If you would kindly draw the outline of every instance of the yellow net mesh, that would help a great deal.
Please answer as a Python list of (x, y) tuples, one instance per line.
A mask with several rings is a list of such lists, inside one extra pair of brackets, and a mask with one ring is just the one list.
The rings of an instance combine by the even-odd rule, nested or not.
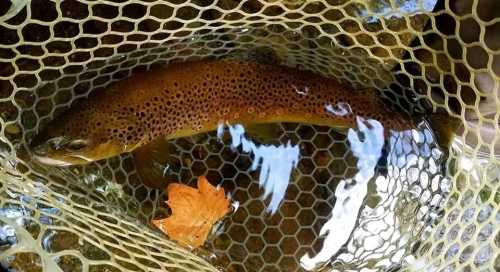
[[(375, 86), (386, 99), (411, 113), (445, 113), (460, 122), (457, 133), (445, 155), (436, 151), (427, 157), (415, 151), (392, 151), (395, 157), (417, 156), (419, 163), (386, 169), (389, 181), (384, 199), (373, 200), (372, 209), (383, 211), (361, 221), (351, 240), (327, 269), (376, 271), (413, 270), (440, 271), (498, 271), (500, 267), (500, 168), (498, 156), (500, 152), (499, 109), (500, 105), (500, 7), (497, 0), (432, 1), (428, 0), (327, 0), (323, 1), (303, 0), (280, 1), (260, 0), (110, 0), (102, 1), (80, 0), (10, 0), (0, 4), (0, 263), (17, 271), (195, 271), (301, 271), (299, 260), (305, 253), (318, 251), (323, 241), (318, 232), (330, 215), (334, 186), (342, 177), (352, 174), (355, 163), (345, 138), (331, 129), (306, 125), (281, 124), (281, 140), (294, 139), (300, 144), (302, 158), (279, 213), (264, 220), (260, 216), (265, 208), (255, 174), (249, 171), (249, 157), (231, 151), (227, 140), (221, 143), (213, 133), (173, 141), (170, 175), (177, 180), (192, 184), (198, 175), (207, 175), (210, 180), (229, 183), (242, 206), (229, 221), (224, 222), (227, 231), (207, 245), (216, 256), (189, 253), (146, 225), (151, 218), (167, 213), (163, 204), (165, 193), (142, 185), (128, 154), (84, 167), (50, 168), (36, 164), (21, 156), (27, 142), (48, 122), (91, 91), (128, 76), (134, 71), (147, 70), (152, 64), (215, 57), (253, 58), (270, 55), (281, 63), (341, 79), (359, 87)], [(437, 146), (430, 141), (417, 142), (420, 150), (437, 150)], [(374, 230), (368, 222), (379, 222), (380, 229)]]

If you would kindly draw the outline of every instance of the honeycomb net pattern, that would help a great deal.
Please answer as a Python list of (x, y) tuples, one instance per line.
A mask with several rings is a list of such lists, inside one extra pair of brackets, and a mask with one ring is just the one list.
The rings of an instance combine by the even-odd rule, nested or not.
[[(279, 137), (274, 144), (285, 144), (292, 139), (299, 145), (301, 158), (288, 188), (283, 202), (276, 214), (269, 215), (265, 213), (267, 203), (260, 197), (264, 191), (259, 185), (259, 172), (250, 171), (252, 160), (248, 154), (231, 150), (229, 136), (220, 142), (215, 133), (174, 141), (170, 150), (184, 150), (171, 158), (169, 175), (173, 178), (180, 178), (186, 183), (194, 186), (198, 176), (205, 175), (212, 181), (223, 186), (226, 191), (233, 192), (233, 197), (239, 201), (239, 208), (223, 223), (225, 232), (209, 242), (208, 249), (217, 256), (216, 263), (230, 271), (301, 271), (299, 260), (306, 253), (319, 253), (325, 238), (319, 235), (320, 229), (329, 219), (335, 200), (335, 189), (340, 180), (356, 173), (356, 162), (343, 135), (331, 128), (299, 124), (282, 123), (276, 133)], [(441, 165), (443, 157), (438, 154), (438, 147), (432, 139), (422, 142), (415, 142), (412, 137), (399, 135), (393, 139), (398, 142), (412, 143), (420, 147), (406, 151), (394, 149), (387, 150), (389, 165), (396, 165), (397, 158), (406, 157), (398, 169), (381, 164), (376, 172), (388, 178), (376, 180), (379, 192), (370, 193), (367, 200), (368, 208), (364, 210), (359, 223), (360, 227), (352, 236), (359, 240), (350, 242), (347, 250), (338, 256), (340, 262), (332, 264), (332, 268), (342, 271), (348, 268), (356, 270), (363, 268), (380, 269), (384, 267), (399, 267), (402, 256), (398, 256), (413, 246), (418, 241), (396, 242), (403, 236), (397, 231), (406, 231), (425, 232), (428, 227), (423, 222), (436, 212), (427, 210), (431, 205), (441, 206), (443, 201), (441, 195), (448, 192), (449, 182), (437, 168), (427, 170), (432, 165)], [(432, 149), (436, 154), (425, 158), (430, 162), (419, 165), (406, 163), (414, 153)], [(413, 168), (428, 175), (429, 182), (425, 183), (405, 176)], [(371, 266), (367, 260), (388, 258), (388, 263)], [(411, 218), (404, 224), (395, 223), (399, 216), (406, 217)], [(369, 240), (377, 240), (376, 246), (368, 247)], [(381, 238), (374, 228), (385, 231)], [(407, 216), (419, 209), (419, 216)], [(397, 204), (392, 196), (397, 195), (401, 202)]]
[[(334, 187), (340, 178), (354, 175), (355, 163), (345, 138), (331, 129), (306, 125), (281, 124), (279, 141), (293, 140), (300, 145), (302, 157), (279, 212), (275, 216), (261, 217), (266, 204), (261, 200), (256, 173), (248, 170), (250, 157), (230, 149), (228, 140), (219, 143), (213, 133), (173, 141), (169, 175), (176, 180), (192, 184), (197, 176), (205, 174), (211, 182), (222, 182), (240, 202), (240, 209), (222, 222), (225, 232), (208, 243), (209, 250), (193, 253), (184, 250), (147, 225), (150, 219), (169, 214), (164, 205), (165, 192), (144, 186), (137, 175), (131, 158), (128, 154), (81, 168), (57, 169), (35, 164), (23, 154), (27, 143), (48, 122), (92, 91), (157, 64), (206, 58), (230, 57), (275, 59), (280, 63), (338, 78), (359, 87), (374, 87), (393, 104), (414, 113), (434, 112), (451, 116), (459, 123), (457, 136), (443, 157), (426, 158), (427, 164), (380, 168), (395, 185), (387, 186), (386, 199), (367, 199), (367, 205), (374, 210), (361, 221), (352, 237), (366, 237), (361, 240), (352, 239), (329, 267), (334, 270), (385, 270), (398, 269), (438, 271), (494, 271), (500, 268), (500, 167), (499, 163), (500, 55), (500, 6), (492, 0), (434, 1), (357, 1), (335, 0), (317, 1), (217, 0), (76, 1), (25, 0), (0, 3), (0, 228), (0, 262), (22, 270), (25, 264), (35, 271), (215, 271), (220, 267), (232, 271), (300, 271), (298, 260), (304, 253), (318, 251), (323, 241), (318, 234), (334, 203)], [(416, 214), (395, 224), (376, 212), (378, 207), (397, 215)], [(383, 231), (370, 229), (369, 219), (385, 221)], [(420, 157), (419, 149), (436, 148), (425, 141), (409, 152)], [(387, 150), (389, 163), (393, 154), (410, 158), (411, 154)], [(375, 248), (366, 247), (365, 240), (381, 238)], [(431, 165), (438, 165), (439, 171), (432, 171)], [(414, 3), (410, 12), (406, 3)]]

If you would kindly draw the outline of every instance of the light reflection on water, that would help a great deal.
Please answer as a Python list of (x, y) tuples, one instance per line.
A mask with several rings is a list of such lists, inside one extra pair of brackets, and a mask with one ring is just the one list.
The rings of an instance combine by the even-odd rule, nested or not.
[[(258, 145), (244, 136), (245, 131), (243, 126), (238, 124), (233, 126), (229, 126), (229, 131), (232, 141), (231, 146), (235, 149), (241, 146), (244, 153), (253, 154), (254, 158), (250, 170), (255, 171), (260, 166), (259, 185), (264, 188), (263, 199), (272, 196), (267, 210), (272, 214), (276, 212), (285, 194), (290, 178), (293, 169), (297, 167), (299, 155), (299, 150), (298, 145), (293, 145), (289, 142), (285, 145), (274, 146), (272, 145)], [(218, 131), (219, 139), (223, 129), (223, 125), (219, 125)]]
[[(444, 177), (440, 164), (443, 156), (428, 125), (424, 122), (416, 129), (399, 132), (391, 131), (386, 148), (387, 158), (382, 158), (385, 139), (383, 127), (380, 122), (372, 119), (367, 120), (357, 117), (357, 129), (349, 129), (347, 139), (352, 153), (357, 160), (357, 171), (352, 178), (346, 177), (340, 181), (335, 190), (335, 204), (330, 213), (329, 219), (322, 227), (319, 235), (324, 237), (322, 249), (314, 255), (309, 252), (300, 258), (301, 266), (307, 270), (316, 270), (335, 260), (330, 266), (345, 267), (346, 264), (371, 259), (377, 259), (379, 265), (385, 264), (389, 266), (398, 263), (406, 262), (410, 264), (415, 261), (408, 250), (415, 239), (414, 235), (424, 231), (429, 225), (420, 225), (423, 221), (436, 220), (444, 197), (449, 190), (449, 180)], [(233, 149), (240, 147), (242, 151), (253, 155), (251, 171), (256, 171), (260, 166), (259, 185), (264, 189), (263, 198), (272, 197), (266, 210), (272, 214), (278, 210), (290, 181), (292, 172), (296, 168), (300, 156), (298, 147), (290, 142), (276, 146), (256, 144), (245, 136), (245, 129), (241, 124), (229, 126)], [(386, 160), (387, 173), (378, 171), (377, 167), (382, 159)], [(366, 205), (368, 199), (376, 196), (378, 200), (375, 206)], [(217, 134), (220, 139), (224, 133), (224, 127), (220, 125)], [(372, 181), (376, 191), (370, 192), (368, 186)]]
[(312, 258), (308, 255), (302, 256), (301, 261), (302, 267), (308, 270), (312, 270), (331, 259), (348, 240), (352, 232), (355, 227), (360, 209), (367, 194), (368, 184), (375, 172), (375, 168), (381, 156), (384, 143), (384, 129), (380, 122), (371, 119), (366, 121), (361, 118), (357, 118), (358, 131), (364, 135), (363, 140), (360, 139), (358, 132), (353, 129), (349, 129), (347, 137), (353, 154), (358, 160), (357, 164), (358, 170), (353, 179), (344, 179), (340, 181), (335, 192), (336, 202), (334, 207), (331, 213), (331, 217), (321, 229), (320, 236), (327, 235), (322, 248), (318, 254)]
[[(443, 200), (449, 191), (450, 181), (445, 177), (440, 166), (442, 162), (442, 154), (431, 131), (426, 123), (421, 123), (417, 129), (398, 132), (391, 131), (391, 135), (387, 146), (387, 174), (374, 177), (376, 188), (375, 194), (380, 198), (378, 205), (371, 207), (365, 205), (362, 209), (358, 219), (357, 226), (346, 246), (347, 250), (337, 255), (336, 262), (342, 264), (371, 259), (378, 261), (377, 265), (388, 267), (395, 264), (412, 263), (414, 259), (410, 250), (411, 246), (420, 240), (432, 227), (431, 221), (436, 220), (443, 205)], [(376, 269), (370, 269), (366, 271), (376, 271)]]
[(363, 18), (369, 23), (373, 23), (378, 21), (382, 17), (386, 19), (400, 18), (404, 16), (419, 14), (425, 14), (433, 10), (438, 0), (425, 0), (383, 1), (376, 1), (368, 0), (366, 4), (369, 5), (370, 9), (363, 9), (359, 11), (359, 15)]

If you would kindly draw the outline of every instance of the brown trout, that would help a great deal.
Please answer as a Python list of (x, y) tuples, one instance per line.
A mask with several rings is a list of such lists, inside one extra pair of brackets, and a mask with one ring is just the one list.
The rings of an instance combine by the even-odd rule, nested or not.
[(331, 78), (326, 78), (314, 73), (281, 66), (242, 61), (202, 61), (173, 64), (165, 68), (158, 68), (148, 72), (135, 74), (126, 79), (111, 85), (107, 90), (94, 92), (84, 101), (76, 105), (48, 125), (33, 141), (35, 158), (46, 164), (63, 166), (83, 164), (112, 157), (125, 152), (130, 152), (160, 137), (170, 139), (215, 130), (220, 123), (235, 123), (248, 124), (282, 122), (298, 122), (345, 128), (356, 126), (356, 116), (377, 120), (384, 126), (387, 136), (389, 130), (405, 130), (414, 127), (413, 123), (407, 116), (391, 110), (378, 98), (373, 90), (356, 90)]

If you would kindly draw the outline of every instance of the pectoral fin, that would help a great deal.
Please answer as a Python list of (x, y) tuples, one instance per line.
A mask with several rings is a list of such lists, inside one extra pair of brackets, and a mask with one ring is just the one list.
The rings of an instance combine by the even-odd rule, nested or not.
[(165, 189), (170, 182), (167, 179), (167, 174), (169, 167), (169, 158), (172, 147), (166, 138), (161, 137), (146, 145), (135, 149), (132, 154), (134, 158), (136, 170), (142, 182), (147, 186), (152, 188)]

